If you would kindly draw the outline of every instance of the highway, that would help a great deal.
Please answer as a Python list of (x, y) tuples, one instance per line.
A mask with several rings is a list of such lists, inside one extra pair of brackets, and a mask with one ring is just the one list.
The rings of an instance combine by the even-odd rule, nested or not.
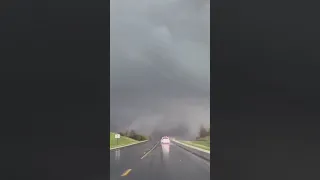
[(162, 180), (210, 180), (210, 163), (182, 149), (174, 144), (161, 145), (158, 141), (151, 141), (143, 144), (133, 146), (124, 148), (118, 150), (110, 151), (110, 180), (139, 180), (143, 179)]

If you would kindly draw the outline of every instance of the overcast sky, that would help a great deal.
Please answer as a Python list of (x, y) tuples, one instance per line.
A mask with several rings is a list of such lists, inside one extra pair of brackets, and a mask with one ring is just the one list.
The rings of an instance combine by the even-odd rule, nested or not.
[(210, 117), (210, 29), (210, 13), (209, 0), (111, 0), (110, 38), (111, 58), (110, 96), (111, 100), (111, 131), (120, 131), (130, 128), (149, 135), (156, 130), (167, 130), (182, 125), (187, 127), (189, 135), (193, 136), (197, 135), (201, 123), (209, 127)]

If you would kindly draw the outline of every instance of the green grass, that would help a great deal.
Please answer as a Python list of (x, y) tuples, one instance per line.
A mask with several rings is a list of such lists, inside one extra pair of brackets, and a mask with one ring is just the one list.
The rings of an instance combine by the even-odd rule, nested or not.
[(114, 147), (127, 145), (139, 142), (140, 141), (137, 141), (133, 139), (126, 137), (123, 136), (118, 139), (118, 146), (117, 143), (117, 139), (115, 137), (115, 133), (110, 132), (110, 148), (114, 148)]
[(201, 138), (195, 141), (182, 141), (183, 143), (193, 146), (206, 150), (210, 151), (210, 136), (206, 136), (208, 137)]
[(208, 136), (201, 138), (197, 139), (197, 141), (210, 141), (210, 136)]

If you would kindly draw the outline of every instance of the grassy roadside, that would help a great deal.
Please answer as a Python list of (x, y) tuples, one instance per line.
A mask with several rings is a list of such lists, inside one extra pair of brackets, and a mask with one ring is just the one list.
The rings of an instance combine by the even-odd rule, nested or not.
[(118, 139), (118, 146), (117, 143), (117, 139), (115, 137), (115, 133), (110, 132), (110, 148), (118, 147), (119, 146), (123, 146), (135, 143), (138, 143), (139, 141), (126, 137), (123, 136)]
[(200, 148), (206, 150), (210, 151), (210, 136), (207, 136), (207, 137), (199, 139), (195, 141), (180, 141), (182, 142), (189, 145)]

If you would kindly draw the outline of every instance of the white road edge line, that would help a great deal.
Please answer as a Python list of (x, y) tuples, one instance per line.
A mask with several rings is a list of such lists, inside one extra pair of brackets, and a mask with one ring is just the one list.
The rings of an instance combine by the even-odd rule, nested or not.
[(140, 158), (142, 159), (147, 156), (150, 152), (152, 152), (159, 143), (158, 141), (153, 147), (151, 150), (150, 150), (145, 154)]
[(121, 146), (117, 146), (109, 149), (111, 150), (109, 151), (119, 149), (121, 148), (130, 146), (138, 144), (149, 141), (147, 140), (143, 141), (137, 142), (130, 144)]
[(210, 151), (206, 150), (203, 149), (198, 147), (187, 144), (176, 140), (172, 140), (175, 142), (181, 144), (190, 148), (198, 150), (206, 153), (210, 154)]
[[(172, 144), (177, 147), (186, 154), (187, 154), (191, 155), (189, 156), (198, 160), (198, 162), (202, 162), (200, 164), (204, 163), (207, 167), (206, 168), (209, 166), (210, 167), (210, 162), (209, 162), (206, 160), (205, 160), (198, 156), (190, 152), (175, 144)], [(209, 170), (210, 173), (210, 168)]]

